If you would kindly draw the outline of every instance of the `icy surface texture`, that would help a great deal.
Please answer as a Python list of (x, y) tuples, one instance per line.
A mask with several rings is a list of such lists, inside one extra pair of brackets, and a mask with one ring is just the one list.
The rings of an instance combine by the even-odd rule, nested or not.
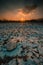
[(0, 65), (43, 65), (43, 26), (41, 23), (40, 25), (36, 23), (22, 23), (24, 24), (20, 23), (0, 23)]

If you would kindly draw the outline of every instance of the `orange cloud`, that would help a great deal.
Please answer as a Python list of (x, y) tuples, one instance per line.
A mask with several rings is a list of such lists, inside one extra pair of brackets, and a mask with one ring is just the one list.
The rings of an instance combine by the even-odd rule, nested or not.
[(32, 11), (29, 13), (25, 13), (24, 14), (23, 9), (19, 9), (15, 12), (16, 11), (10, 11), (3, 13), (0, 17), (0, 19), (13, 20), (19, 21), (18, 20), (22, 21), (34, 19), (41, 18), (38, 13), (38, 10), (37, 9)]

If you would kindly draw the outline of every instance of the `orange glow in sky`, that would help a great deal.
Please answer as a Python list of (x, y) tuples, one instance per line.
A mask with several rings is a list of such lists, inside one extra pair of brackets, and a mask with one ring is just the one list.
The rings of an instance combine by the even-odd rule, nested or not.
[(40, 18), (38, 14), (37, 16), (38, 13), (39, 12), (35, 10), (29, 13), (24, 13), (22, 9), (18, 9), (18, 11), (16, 12), (12, 11), (8, 11), (4, 13), (0, 16), (0, 19), (5, 20), (3, 19), (7, 20), (11, 20), (18, 21), (22, 21), (34, 19)]

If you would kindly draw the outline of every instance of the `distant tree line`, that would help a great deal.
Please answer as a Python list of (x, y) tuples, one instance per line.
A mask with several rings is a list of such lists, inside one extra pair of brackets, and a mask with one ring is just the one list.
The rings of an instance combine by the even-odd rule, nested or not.
[[(23, 22), (29, 22), (27, 23), (32, 22), (39, 23), (43, 23), (43, 19), (34, 19), (32, 20), (26, 20)], [(16, 23), (14, 22), (22, 22), (20, 21), (9, 20), (0, 20), (0, 23), (10, 23), (8, 22), (14, 23), (12, 22)]]

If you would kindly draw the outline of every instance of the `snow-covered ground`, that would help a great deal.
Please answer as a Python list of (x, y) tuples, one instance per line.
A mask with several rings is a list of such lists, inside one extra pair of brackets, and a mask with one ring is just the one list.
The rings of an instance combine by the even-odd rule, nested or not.
[(40, 24), (40, 25), (37, 23), (0, 23), (0, 65), (43, 65), (43, 24)]

